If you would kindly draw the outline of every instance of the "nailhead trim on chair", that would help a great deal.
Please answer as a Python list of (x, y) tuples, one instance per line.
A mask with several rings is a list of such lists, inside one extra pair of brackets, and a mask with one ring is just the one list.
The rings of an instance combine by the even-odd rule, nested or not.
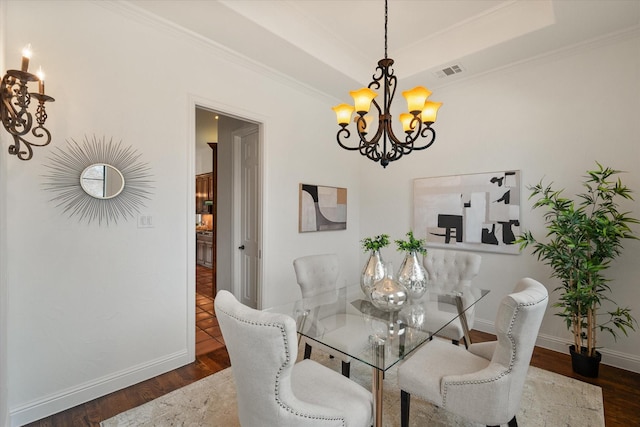
[(515, 341), (512, 335), (512, 329), (516, 318), (521, 307), (535, 305), (543, 301), (549, 297), (546, 296), (540, 300), (525, 304), (518, 304), (511, 319), (509, 328), (507, 334), (512, 344), (512, 349), (510, 361), (508, 369), (507, 369), (495, 377), (484, 380), (464, 381), (446, 383), (444, 387), (443, 398), (443, 408), (446, 408), (446, 402), (448, 387), (450, 386), (454, 386), (470, 384), (479, 384), (492, 382), (496, 381), (511, 372), (512, 369), (515, 362), (516, 346)]
[(276, 374), (275, 383), (275, 389), (276, 401), (280, 407), (297, 416), (312, 419), (332, 421), (341, 421), (343, 426), (347, 426), (344, 417), (324, 417), (302, 413), (292, 408), (285, 404), (280, 400), (279, 393), (280, 377), (281, 373), (290, 360), (291, 355), (289, 351), (289, 344), (285, 328), (283, 323), (273, 322), (261, 322), (249, 321), (229, 313), (224, 310), (220, 310), (225, 314), (243, 323), (259, 326), (274, 327), (278, 328), (280, 331), (284, 340), (286, 357), (285, 363), (281, 366)]

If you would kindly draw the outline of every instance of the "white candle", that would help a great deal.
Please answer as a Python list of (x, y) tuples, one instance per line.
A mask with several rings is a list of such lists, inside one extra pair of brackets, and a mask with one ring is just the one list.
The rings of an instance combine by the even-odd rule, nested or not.
[(29, 43), (22, 51), (22, 59), (21, 70), (25, 73), (28, 69), (29, 61), (31, 57), (32, 53), (31, 49), (31, 45)]
[(39, 93), (42, 95), (44, 95), (44, 81), (45, 75), (41, 67), (40, 67), (37, 73), (37, 75), (39, 79)]

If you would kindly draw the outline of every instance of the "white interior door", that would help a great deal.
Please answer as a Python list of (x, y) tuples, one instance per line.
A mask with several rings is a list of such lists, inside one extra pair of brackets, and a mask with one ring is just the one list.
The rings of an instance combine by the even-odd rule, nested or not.
[(234, 192), (237, 202), (234, 208), (237, 214), (233, 216), (239, 220), (236, 226), (237, 245), (238, 249), (236, 260), (235, 289), (239, 290), (240, 301), (249, 307), (258, 308), (261, 252), (260, 191), (260, 154), (258, 125), (235, 132), (234, 139), (236, 151), (237, 173), (235, 181), (239, 188)]

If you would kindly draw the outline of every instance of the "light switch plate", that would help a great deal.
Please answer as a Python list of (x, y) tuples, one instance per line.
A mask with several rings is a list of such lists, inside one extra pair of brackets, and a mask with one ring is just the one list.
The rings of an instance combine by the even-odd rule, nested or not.
[(154, 219), (152, 215), (148, 214), (139, 214), (137, 220), (138, 228), (154, 228)]

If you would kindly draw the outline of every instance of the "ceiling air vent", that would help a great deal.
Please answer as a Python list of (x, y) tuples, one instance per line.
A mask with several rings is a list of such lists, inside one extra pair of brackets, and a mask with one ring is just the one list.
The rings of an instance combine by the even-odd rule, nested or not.
[(436, 71), (435, 74), (438, 78), (443, 78), (451, 76), (457, 74), (461, 73), (464, 69), (461, 65), (457, 64)]

